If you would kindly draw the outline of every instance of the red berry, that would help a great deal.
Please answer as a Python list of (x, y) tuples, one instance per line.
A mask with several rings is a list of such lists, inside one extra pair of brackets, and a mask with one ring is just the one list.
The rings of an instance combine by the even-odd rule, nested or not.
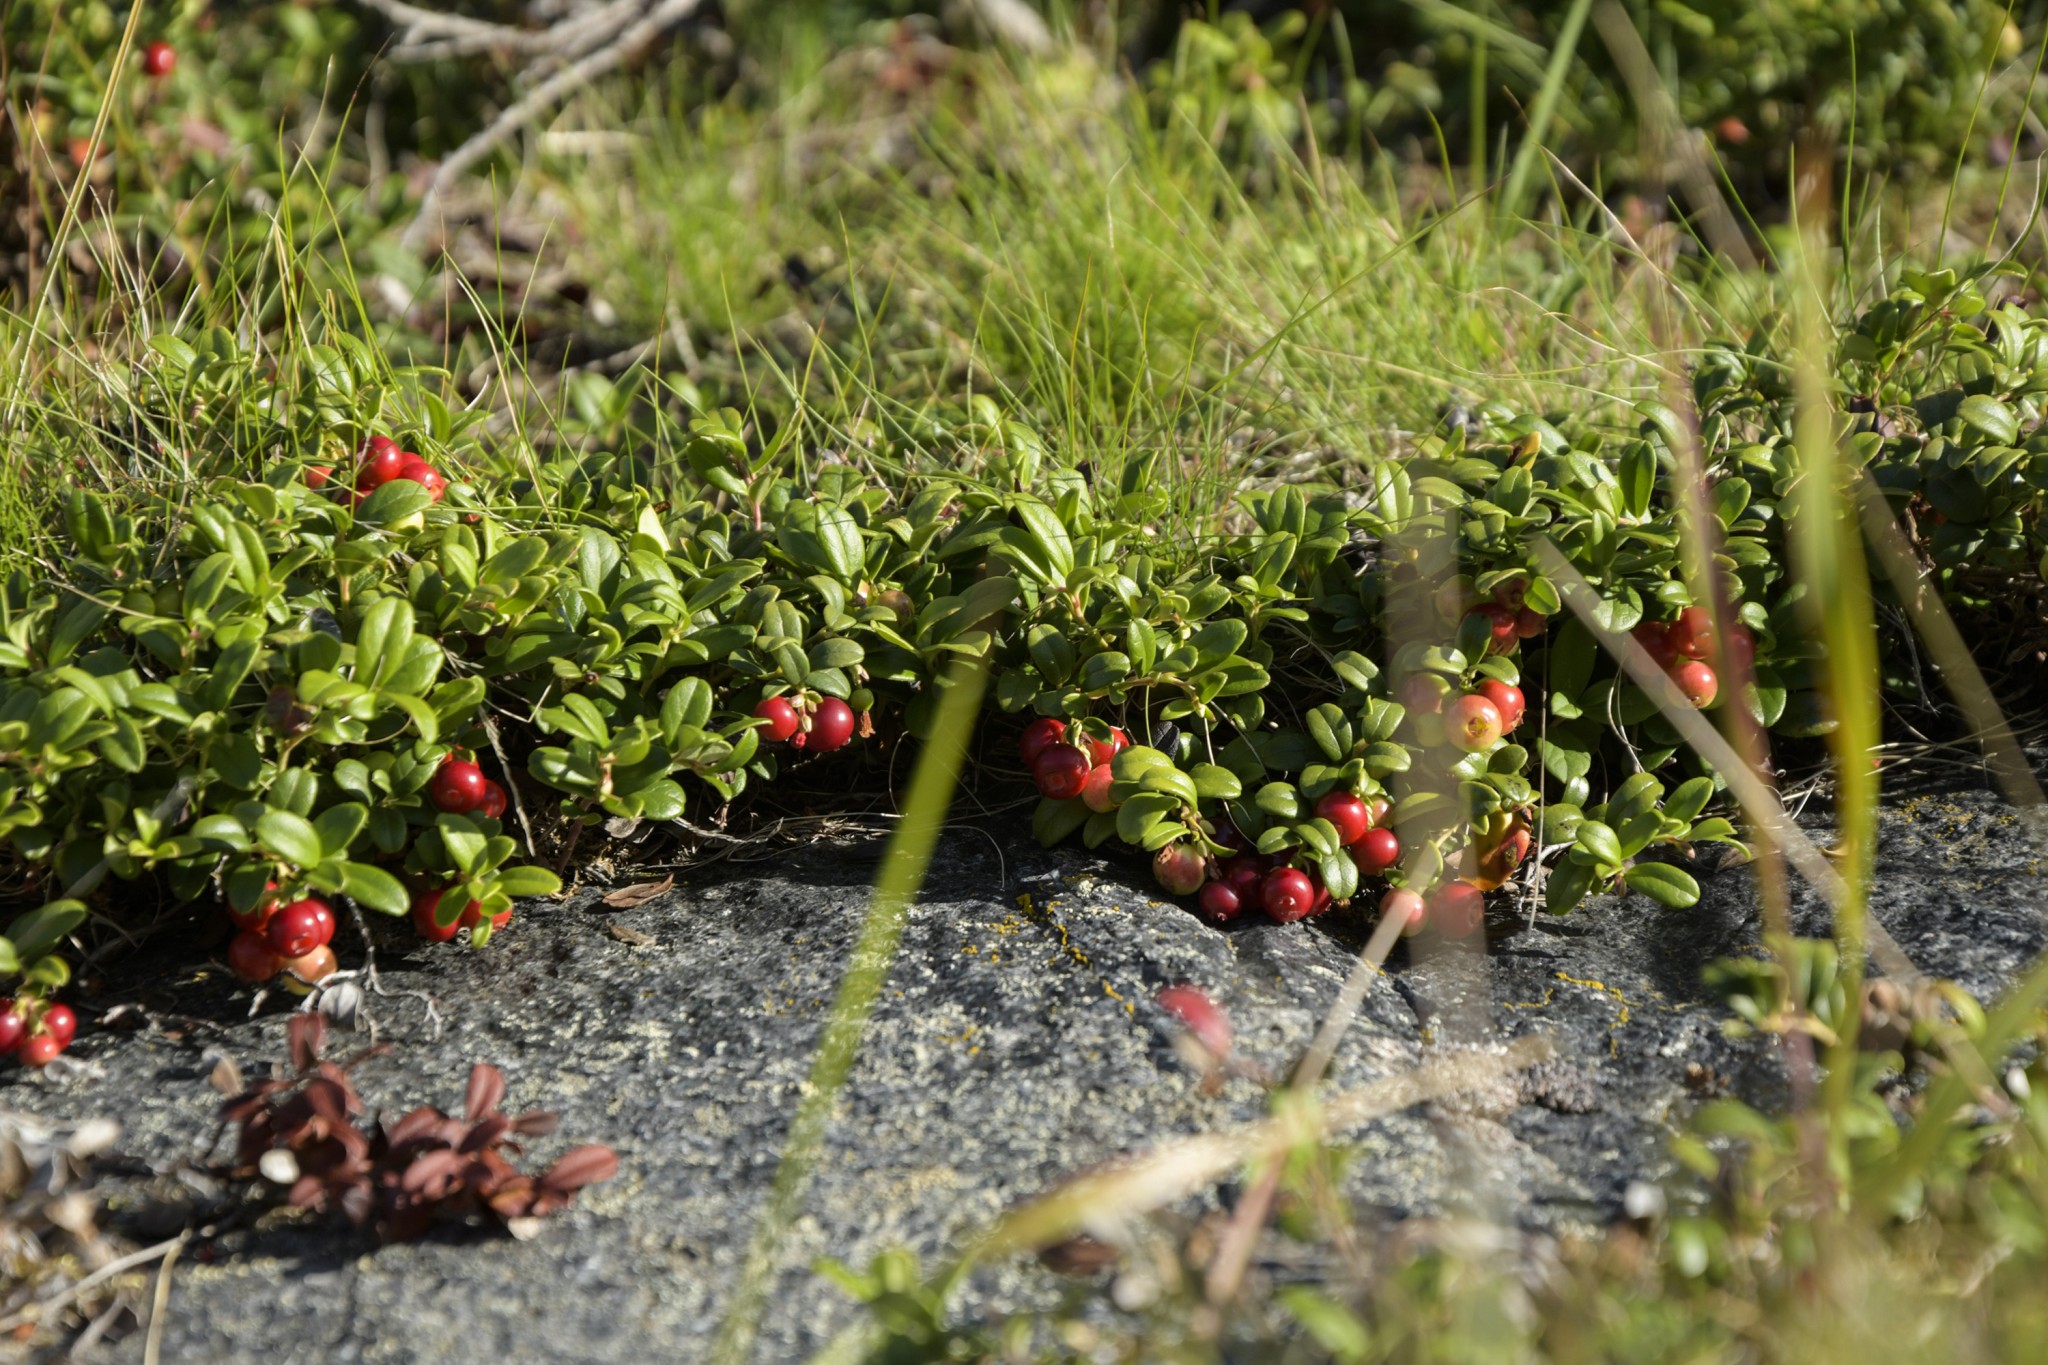
[(246, 911), (238, 910), (231, 904), (228, 909), (229, 918), (239, 930), (261, 931), (267, 924), (280, 903), (276, 895), (279, 888), (277, 882), (271, 881), (253, 906)]
[(1431, 921), (1444, 936), (1455, 939), (1469, 936), (1484, 925), (1484, 898), (1478, 888), (1467, 882), (1452, 881), (1439, 888), (1430, 900), (1428, 914)]
[(1333, 791), (1320, 798), (1315, 807), (1315, 815), (1327, 821), (1336, 829), (1340, 845), (1350, 846), (1357, 843), (1371, 829), (1372, 821), (1366, 803), (1357, 796), (1349, 792)]
[(1198, 894), (1198, 904), (1204, 918), (1213, 923), (1221, 924), (1235, 918), (1242, 910), (1243, 898), (1238, 890), (1224, 881), (1211, 881), (1202, 885)]
[(11, 1053), (18, 1047), (26, 1031), (25, 1018), (13, 1000), (8, 1000), (0, 1009), (0, 1054)]
[(1092, 767), (1086, 754), (1078, 747), (1062, 744), (1047, 749), (1041, 753), (1033, 768), (1034, 781), (1041, 795), (1051, 800), (1066, 800), (1081, 795)]
[(1725, 633), (1723, 641), (1724, 667), (1747, 668), (1754, 663), (1756, 645), (1754, 634), (1745, 626), (1735, 622)]
[(1111, 793), (1113, 778), (1110, 766), (1106, 763), (1100, 763), (1088, 772), (1080, 794), (1084, 802), (1090, 810), (1099, 813), (1106, 813), (1116, 808), (1117, 804)]
[(1261, 884), (1261, 904), (1270, 917), (1281, 923), (1295, 922), (1313, 913), (1318, 890), (1306, 873), (1292, 867), (1282, 867), (1269, 872)]
[(486, 780), (484, 800), (479, 812), (489, 819), (501, 819), (507, 810), (508, 800), (505, 789), (494, 781)]
[(1382, 919), (1397, 919), (1403, 923), (1403, 934), (1412, 934), (1421, 928), (1427, 918), (1427, 904), (1419, 894), (1404, 888), (1393, 888), (1382, 897), (1379, 908)]
[(1489, 845), (1479, 846), (1476, 873), (1472, 879), (1483, 890), (1494, 889), (1504, 884), (1521, 864), (1532, 845), (1532, 835), (1525, 821), (1518, 817), (1502, 835)]
[(1631, 633), (1636, 642), (1648, 653), (1653, 663), (1661, 669), (1668, 668), (1677, 656), (1671, 637), (1670, 627), (1663, 623), (1645, 621), (1637, 625)]
[(149, 43), (144, 49), (142, 67), (144, 74), (152, 78), (166, 77), (176, 67), (176, 50), (167, 42), (159, 40)]
[(1375, 828), (1387, 825), (1392, 809), (1392, 802), (1383, 796), (1373, 798), (1366, 803), (1371, 824)]
[(1475, 689), (1477, 693), (1493, 703), (1500, 715), (1502, 732), (1512, 732), (1520, 723), (1526, 713), (1526, 700), (1523, 692), (1515, 686), (1490, 677), (1481, 681)]
[(1099, 766), (1107, 764), (1119, 753), (1129, 746), (1129, 737), (1122, 729), (1113, 727), (1107, 740), (1100, 740), (1090, 737), (1085, 740), (1092, 762)]
[[(473, 928), (482, 920), (482, 904), (473, 900), (468, 903), (458, 923), (461, 928)], [(512, 919), (512, 910), (508, 908), (490, 917), (494, 932), (502, 927)]]
[(1487, 602), (1473, 608), (1465, 614), (1483, 616), (1489, 623), (1490, 636), (1487, 648), (1490, 653), (1507, 653), (1515, 648), (1519, 637), (1517, 633), (1517, 612), (1496, 602)]
[(1493, 601), (1512, 612), (1519, 612), (1523, 607), (1530, 580), (1526, 578), (1517, 576), (1500, 582), (1493, 590)]
[(1322, 914), (1332, 906), (1333, 898), (1327, 886), (1320, 877), (1311, 877), (1314, 886), (1315, 896), (1309, 914), (1313, 916)]
[(51, 1003), (43, 1012), (40, 1025), (43, 1030), (57, 1039), (60, 1048), (68, 1047), (76, 1035), (77, 1021), (75, 1013), (67, 1006), (60, 1003)]
[(1155, 997), (1156, 1004), (1179, 1021), (1210, 1054), (1220, 1060), (1229, 1054), (1233, 1042), (1228, 1016), (1205, 993), (1190, 985), (1179, 984), (1161, 989)]
[(1153, 863), (1155, 879), (1170, 893), (1178, 895), (1195, 894), (1204, 884), (1207, 876), (1206, 861), (1194, 844), (1185, 842), (1167, 844), (1155, 853)]
[(19, 1046), (18, 1057), (23, 1065), (32, 1068), (42, 1068), (62, 1052), (64, 1046), (49, 1034), (38, 1034), (24, 1040)]
[(1525, 640), (1541, 637), (1547, 630), (1547, 617), (1525, 606), (1517, 612), (1516, 631), (1518, 638)]
[(1670, 669), (1669, 676), (1689, 702), (1696, 708), (1704, 709), (1712, 704), (1718, 694), (1718, 678), (1711, 666), (1696, 660), (1686, 660)]
[(418, 935), (429, 942), (446, 942), (453, 938), (461, 926), (460, 915), (445, 925), (438, 923), (436, 916), (445, 891), (437, 889), (419, 892), (413, 899), (410, 911), (410, 918)]
[(1066, 742), (1066, 723), (1054, 717), (1041, 717), (1028, 724), (1019, 740), (1020, 755), (1027, 768), (1034, 770), (1038, 759), (1051, 745)]
[(301, 956), (283, 961), (281, 967), (307, 984), (318, 983), (338, 970), (338, 960), (332, 948), (322, 945)]
[(1262, 859), (1254, 857), (1234, 857), (1224, 862), (1219, 870), (1219, 881), (1234, 890), (1241, 901), (1249, 901), (1255, 898), (1268, 869)]
[(1402, 852), (1399, 837), (1390, 829), (1375, 826), (1352, 849), (1351, 856), (1360, 873), (1367, 876), (1382, 875), (1398, 863)]
[(428, 491), (432, 500), (438, 503), (446, 492), (447, 480), (432, 465), (414, 455), (402, 466), (396, 478), (416, 482)]
[(1401, 702), (1411, 714), (1436, 714), (1442, 711), (1449, 688), (1448, 683), (1437, 674), (1419, 673), (1410, 677), (1401, 689)]
[(265, 929), (263, 937), (273, 953), (282, 959), (301, 957), (330, 942), (335, 928), (334, 914), (326, 903), (315, 898), (306, 898), (280, 908)]
[(785, 697), (777, 696), (763, 699), (753, 710), (753, 716), (768, 723), (759, 731), (763, 739), (770, 742), (785, 742), (799, 731), (801, 722), (795, 709)]
[(398, 477), (407, 464), (406, 454), (386, 437), (371, 437), (357, 476), (355, 489), (365, 495)]
[(428, 797), (438, 809), (446, 813), (467, 814), (478, 811), (484, 803), (486, 778), (475, 762), (450, 756), (441, 763), (428, 785)]
[(323, 488), (330, 482), (334, 467), (330, 465), (315, 465), (307, 468), (304, 478), (308, 487), (315, 490)]
[(816, 705), (811, 718), (811, 728), (805, 738), (805, 748), (820, 753), (829, 753), (844, 747), (852, 737), (856, 722), (855, 715), (847, 703), (837, 698), (825, 697)]
[(1446, 717), (1446, 734), (1452, 745), (1465, 752), (1474, 753), (1489, 749), (1502, 738), (1503, 720), (1498, 708), (1484, 696), (1474, 693), (1460, 697), (1450, 707)]
[(1698, 660), (1709, 659), (1713, 647), (1714, 631), (1712, 615), (1705, 607), (1689, 606), (1682, 610), (1677, 621), (1670, 627), (1669, 638), (1676, 655)]
[(254, 931), (246, 930), (237, 934), (230, 943), (227, 954), (228, 965), (235, 975), (249, 982), (266, 982), (277, 973), (281, 966), (280, 960), (269, 946), (265, 935)]

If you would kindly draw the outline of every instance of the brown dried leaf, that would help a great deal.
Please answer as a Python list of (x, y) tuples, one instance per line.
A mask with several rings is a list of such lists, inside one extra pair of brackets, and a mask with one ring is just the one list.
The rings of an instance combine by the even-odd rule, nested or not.
[(543, 1136), (554, 1132), (558, 1122), (558, 1117), (553, 1111), (531, 1111), (512, 1120), (511, 1127), (512, 1131), (525, 1136)]
[(463, 1164), (463, 1159), (450, 1149), (439, 1149), (419, 1155), (404, 1171), (399, 1185), (407, 1193), (420, 1194), (455, 1178)]
[(587, 1144), (569, 1150), (556, 1160), (541, 1177), (540, 1183), (544, 1188), (565, 1193), (573, 1192), (586, 1186), (613, 1178), (619, 1170), (618, 1156), (610, 1147), (600, 1144)]
[(629, 909), (636, 908), (671, 890), (674, 884), (674, 875), (670, 874), (659, 882), (639, 884), (615, 889), (603, 897), (603, 904), (614, 909)]
[(330, 1130), (345, 1125), (349, 1097), (342, 1087), (326, 1077), (316, 1077), (305, 1084), (301, 1092), (312, 1113), (327, 1123)]
[(294, 1014), (288, 1029), (290, 1057), (295, 1070), (304, 1071), (312, 1069), (318, 1061), (319, 1053), (326, 1036), (328, 1023), (325, 1017), (316, 1013)]
[(342, 1212), (353, 1225), (360, 1226), (369, 1220), (374, 1210), (374, 1198), (372, 1188), (367, 1180), (359, 1178), (351, 1182), (345, 1189), (337, 1202)]
[(238, 1065), (231, 1056), (221, 1053), (209, 1076), (211, 1085), (224, 1096), (239, 1097), (245, 1089), (246, 1083)]
[(1056, 1273), (1071, 1275), (1090, 1275), (1116, 1262), (1120, 1254), (1118, 1247), (1085, 1234), (1081, 1234), (1040, 1250), (1038, 1256), (1041, 1263)]
[(496, 1067), (481, 1062), (474, 1065), (469, 1079), (465, 1101), (465, 1117), (469, 1123), (474, 1124), (496, 1112), (505, 1092), (505, 1084), (502, 1073)]
[(293, 1184), (286, 1201), (294, 1207), (309, 1209), (316, 1209), (324, 1202), (325, 1186), (321, 1178), (315, 1175), (308, 1174), (301, 1177)]
[(406, 1114), (386, 1129), (386, 1142), (391, 1148), (396, 1149), (433, 1137), (446, 1120), (446, 1116), (430, 1106), (422, 1106)]
[(505, 1137), (511, 1126), (511, 1120), (502, 1114), (492, 1114), (476, 1124), (457, 1145), (457, 1151), (466, 1154), (475, 1153), (496, 1144)]
[(658, 941), (654, 936), (638, 931), (621, 924), (614, 922), (606, 926), (608, 934), (616, 940), (634, 947), (646, 947), (655, 946)]

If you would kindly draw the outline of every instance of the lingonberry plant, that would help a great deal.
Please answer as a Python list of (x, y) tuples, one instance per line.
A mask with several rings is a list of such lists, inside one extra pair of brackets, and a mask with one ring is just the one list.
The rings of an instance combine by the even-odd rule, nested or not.
[[(338, 337), (277, 380), (222, 333), (195, 344), (162, 337), (135, 393), (168, 409), (236, 412), (180, 456), (193, 481), (171, 493), (75, 486), (63, 495), (64, 578), (16, 567), (0, 586), (0, 839), (47, 903), (10, 926), (0, 968), (26, 977), (16, 1000), (29, 1040), (67, 970), (55, 950), (95, 909), (115, 913), (104, 878), (147, 879), (176, 900), (218, 896), (236, 931), (225, 952), (242, 976), (316, 982), (334, 969), (336, 905), (407, 916), (426, 940), (488, 943), (518, 899), (558, 888), (506, 824), (511, 797), (557, 856), (583, 831), (718, 813), (761, 781), (930, 726), (944, 673), (959, 659), (988, 666), (999, 711), (1024, 718), (1015, 771), (1038, 786), (1038, 837), (1131, 845), (1210, 919), (1300, 919), (1358, 901), (1453, 934), (1478, 930), (1485, 894), (1517, 881), (1556, 913), (1621, 886), (1676, 907), (1697, 899), (1686, 850), (1737, 832), (1708, 810), (1721, 786), (1539, 570), (1541, 537), (1596, 589), (1599, 627), (1634, 637), (1695, 706), (1738, 706), (1775, 733), (1808, 737), (1830, 727), (1779, 537), (1797, 478), (1784, 373), (1749, 349), (1708, 348), (1694, 377), (1722, 623), (1682, 573), (1674, 443), (1691, 435), (1654, 406), (1624, 433), (1494, 410), (1346, 473), (1346, 488), (1247, 491), (1224, 520), (1189, 523), (1161, 451), (1137, 452), (1108, 474), (1058, 466), (1039, 437), (979, 398), (954, 426), (934, 418), (885, 438), (892, 475), (806, 453), (797, 422), (762, 433), (729, 411), (696, 418), (670, 447), (503, 458), (418, 381), (392, 382), (365, 345)], [(2048, 444), (2038, 418), (2048, 375), (2040, 322), (1949, 277), (1912, 277), (1845, 337), (1843, 436), (1965, 605), (1978, 564), (2009, 570), (2039, 556)]]

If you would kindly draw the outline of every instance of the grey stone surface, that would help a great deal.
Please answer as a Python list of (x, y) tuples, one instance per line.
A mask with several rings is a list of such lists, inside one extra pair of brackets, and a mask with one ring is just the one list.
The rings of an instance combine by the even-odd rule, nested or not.
[[(767, 1189), (877, 863), (879, 842), (826, 843), (696, 875), (638, 910), (605, 910), (593, 893), (530, 908), (489, 950), (476, 954), (385, 939), (387, 984), (433, 995), (446, 1026), (435, 1040), (416, 999), (373, 1001), (391, 1055), (362, 1066), (358, 1083), (373, 1106), (457, 1105), (472, 1060), (497, 1062), (511, 1081), (507, 1108), (558, 1108), (562, 1127), (536, 1154), (588, 1139), (616, 1146), (624, 1169), (529, 1243), (453, 1229), (416, 1244), (378, 1249), (346, 1230), (270, 1217), (188, 1254), (174, 1278), (163, 1358), (169, 1361), (573, 1362), (696, 1359), (715, 1327)], [(1278, 1072), (1299, 1053), (1351, 964), (1365, 927), (1338, 914), (1307, 925), (1213, 929), (1146, 892), (1143, 866), (964, 829), (944, 839), (811, 1184), (762, 1327), (761, 1360), (800, 1360), (852, 1317), (853, 1305), (808, 1267), (825, 1254), (856, 1264), (900, 1244), (931, 1257), (1081, 1166), (1160, 1139), (1261, 1116), (1265, 1093), (1242, 1076), (1209, 1095), (1176, 1056), (1153, 992), (1180, 979), (1203, 985), (1231, 1012), (1242, 1057)], [(1768, 1047), (1729, 1043), (1698, 983), (1701, 964), (1757, 945), (1753, 884), (1742, 869), (1712, 878), (1702, 906), (1674, 913), (1640, 898), (1600, 900), (1565, 920), (1494, 918), (1486, 954), (1401, 952), (1343, 1041), (1330, 1084), (1346, 1087), (1405, 1071), (1438, 1049), (1540, 1031), (1556, 1041), (1560, 1059), (1514, 1085), (1390, 1117), (1357, 1134), (1351, 1193), (1386, 1219), (1474, 1206), (1533, 1229), (1602, 1222), (1614, 1216), (1628, 1182), (1667, 1171), (1664, 1141), (1704, 1089), (1771, 1099), (1781, 1084)], [(212, 1131), (211, 1049), (258, 1073), (282, 1057), (283, 1015), (244, 1019), (246, 1001), (217, 970), (190, 967), (156, 983), (112, 983), (87, 1016), (129, 999), (182, 1010), (143, 1030), (86, 1029), (69, 1079), (8, 1077), (0, 1104), (66, 1116), (109, 1112), (124, 1122), (126, 1174), (105, 1184), (133, 1235), (160, 1235), (184, 1216), (161, 1172), (199, 1155)], [(1992, 797), (1954, 793), (1900, 801), (1889, 813), (1876, 909), (1925, 969), (1990, 992), (2043, 945), (2034, 855)], [(1047, 1271), (1020, 1260), (978, 1273), (962, 1303), (989, 1312), (1045, 1300), (1060, 1288)], [(138, 1359), (137, 1337), (103, 1356)]]

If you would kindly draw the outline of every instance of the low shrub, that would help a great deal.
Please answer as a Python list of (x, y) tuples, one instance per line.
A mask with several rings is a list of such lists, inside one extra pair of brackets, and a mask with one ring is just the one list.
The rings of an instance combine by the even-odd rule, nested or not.
[[(1734, 610), (1719, 626), (1682, 575), (1673, 415), (1654, 409), (1623, 433), (1500, 411), (1342, 468), (1342, 486), (1266, 488), (1206, 511), (1163, 449), (1106, 470), (1074, 466), (985, 399), (838, 455), (810, 451), (790, 423), (765, 440), (735, 412), (698, 416), (680, 443), (620, 452), (493, 450), (475, 425), (348, 338), (307, 349), (274, 378), (221, 332), (194, 345), (165, 336), (129, 388), (144, 418), (93, 438), (145, 476), (62, 493), (61, 570), (17, 562), (0, 588), (0, 837), (23, 885), (45, 902), (12, 925), (0, 964), (25, 976), (28, 1013), (68, 978), (59, 945), (92, 915), (122, 913), (101, 879), (148, 879), (174, 901), (214, 897), (271, 951), (242, 954), (253, 976), (331, 932), (303, 902), (412, 915), (424, 936), (486, 944), (518, 898), (554, 892), (558, 876), (524, 861), (513, 816), (532, 809), (552, 838), (717, 810), (830, 750), (925, 733), (956, 665), (990, 668), (1000, 710), (1039, 718), (1023, 734), (1041, 840), (1119, 841), (1151, 855), (1161, 883), (1221, 921), (1253, 909), (1296, 920), (1384, 885), (1412, 928), (1475, 932), (1484, 892), (1518, 880), (1556, 912), (1621, 886), (1677, 907), (1697, 899), (1688, 850), (1737, 833), (1712, 807), (1720, 786), (1643, 689), (1615, 670), (1538, 565), (1546, 539), (1599, 591), (1598, 625), (1637, 636), (1695, 702), (1800, 737), (1831, 726), (1780, 538), (1799, 501), (1785, 370), (1761, 345), (1709, 347), (1694, 372), (1720, 589)], [(2042, 321), (1949, 275), (1912, 277), (1843, 336), (1841, 434), (1948, 580), (2036, 559), (2048, 466)]]

